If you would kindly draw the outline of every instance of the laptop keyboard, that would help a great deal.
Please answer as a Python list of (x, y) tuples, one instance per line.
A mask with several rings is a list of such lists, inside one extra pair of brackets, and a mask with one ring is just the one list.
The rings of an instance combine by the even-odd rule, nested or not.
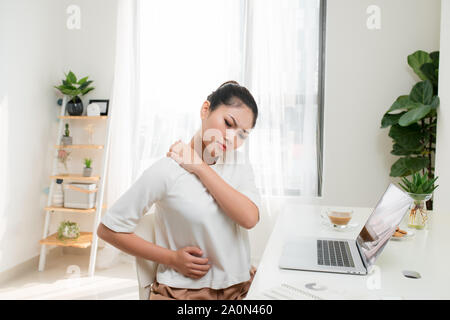
[(318, 240), (317, 241), (317, 249), (318, 265), (333, 266), (354, 267), (354, 264), (350, 250), (349, 245), (347, 241)]

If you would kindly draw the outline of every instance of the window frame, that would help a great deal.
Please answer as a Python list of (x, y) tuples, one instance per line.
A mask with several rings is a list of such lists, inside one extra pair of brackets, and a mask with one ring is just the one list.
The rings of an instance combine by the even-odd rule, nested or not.
[(318, 197), (322, 197), (323, 185), (323, 156), (324, 152), (323, 148), (324, 144), (323, 142), (324, 128), (324, 113), (325, 79), (325, 69), (326, 47), (326, 24), (327, 0), (320, 0), (319, 31), (319, 55), (318, 76), (319, 80), (318, 87), (318, 111), (317, 134), (317, 152), (318, 192)]

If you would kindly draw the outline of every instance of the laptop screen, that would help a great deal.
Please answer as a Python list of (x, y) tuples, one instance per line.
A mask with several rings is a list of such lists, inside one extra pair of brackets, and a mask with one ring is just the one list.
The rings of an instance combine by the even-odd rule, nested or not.
[(361, 231), (357, 238), (358, 243), (363, 255), (367, 266), (372, 265), (387, 243), (401, 221), (413, 201), (409, 195), (393, 184), (391, 183), (380, 200)]

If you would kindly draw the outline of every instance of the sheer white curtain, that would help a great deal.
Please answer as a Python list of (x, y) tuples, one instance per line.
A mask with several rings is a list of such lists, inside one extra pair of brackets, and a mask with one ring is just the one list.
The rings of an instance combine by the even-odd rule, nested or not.
[(242, 83), (243, 37), (244, 17), (243, 2), (239, 0), (198, 0), (192, 1), (167, 0), (163, 1), (140, 1), (140, 79), (139, 86), (141, 94), (139, 107), (140, 111), (138, 126), (139, 130), (139, 170), (143, 170), (157, 158), (165, 154), (172, 143), (178, 139), (188, 142), (200, 127), (200, 109), (209, 94), (225, 81), (233, 79)]
[[(138, 44), (137, 37), (139, 29), (139, 22), (137, 18), (138, 4), (135, 0), (120, 0), (118, 4), (116, 38), (116, 51), (113, 90), (110, 104), (111, 130), (107, 177), (106, 182), (105, 202), (110, 206), (129, 188), (135, 179), (136, 160), (138, 156), (136, 145), (136, 120), (138, 108), (138, 89), (137, 80), (139, 67), (138, 62)], [(119, 250), (105, 242), (105, 247), (98, 252), (97, 267), (102, 268), (110, 267), (120, 260)]]
[(298, 196), (318, 196), (318, 179), (316, 133), (318, 114), (318, 108), (320, 0), (284, 0), (280, 1), (262, 0), (250, 0), (248, 10), (247, 33), (247, 53), (245, 63), (245, 81), (258, 103), (260, 114), (258, 132), (252, 132), (250, 151), (250, 158), (255, 168), (257, 183), (264, 195), (283, 196), (287, 195)]
[(318, 90), (319, 32), (319, 0), (197, 0), (193, 1), (177, 0), (119, 0), (118, 12), (116, 66), (112, 110), (114, 119), (107, 190), (107, 200), (110, 205), (127, 189), (146, 167), (165, 154), (172, 143), (179, 138), (187, 143), (200, 127), (200, 107), (210, 93), (226, 80), (235, 80), (247, 87), (254, 96), (259, 108), (259, 117), (255, 128), (242, 148), (249, 156), (255, 170), (257, 184), (263, 196), (282, 196), (286, 195), (317, 196), (318, 177), (316, 141)]

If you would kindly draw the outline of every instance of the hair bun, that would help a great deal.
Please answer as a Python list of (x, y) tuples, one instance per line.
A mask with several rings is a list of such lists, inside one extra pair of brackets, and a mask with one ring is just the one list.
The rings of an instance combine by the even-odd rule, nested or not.
[(223, 84), (218, 87), (220, 88), (227, 84), (234, 84), (239, 85), (239, 84), (238, 82), (233, 80), (230, 80), (223, 83)]

